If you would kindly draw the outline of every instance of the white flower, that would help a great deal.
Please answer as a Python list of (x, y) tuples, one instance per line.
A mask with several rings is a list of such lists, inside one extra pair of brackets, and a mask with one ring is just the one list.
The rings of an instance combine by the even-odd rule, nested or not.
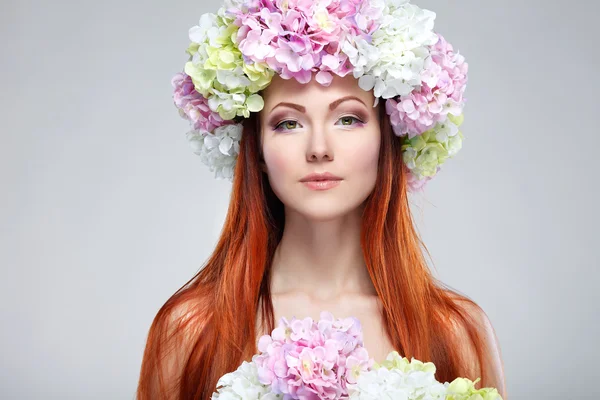
[(203, 163), (208, 166), (211, 172), (215, 172), (215, 178), (233, 180), (233, 173), (239, 152), (239, 143), (241, 139), (242, 131), (242, 124), (228, 124), (215, 129), (213, 133), (200, 130), (193, 130), (188, 132), (186, 136), (189, 141), (195, 154), (198, 155)]
[(410, 170), (412, 170), (416, 168), (416, 164), (415, 160), (418, 154), (418, 152), (415, 148), (411, 147), (407, 147), (403, 154), (403, 160), (404, 162)]
[(223, 92), (213, 89), (213, 94), (208, 99), (208, 104), (211, 110), (218, 113), (223, 119), (228, 120), (233, 119), (237, 113), (237, 109), (241, 109), (245, 101), (246, 97), (243, 93), (235, 93)]
[[(236, 13), (228, 14), (221, 9), (219, 15), (208, 13), (202, 15), (198, 24), (189, 30), (189, 37), (192, 43), (187, 49), (190, 59), (185, 65), (184, 72), (191, 77), (195, 88), (203, 97), (207, 98), (211, 110), (218, 113), (223, 120), (230, 120), (238, 116), (249, 117), (250, 113), (260, 111), (264, 105), (262, 97), (256, 93), (265, 88), (269, 84), (274, 72), (261, 65), (245, 62), (241, 52), (234, 40), (239, 29), (229, 18)], [(231, 2), (230, 6), (234, 6), (238, 2)]]
[(358, 378), (357, 383), (349, 388), (349, 399), (362, 400), (439, 400), (445, 399), (446, 391), (446, 385), (439, 382), (435, 379), (433, 372), (429, 372), (414, 370), (404, 372), (399, 369), (388, 369), (382, 366), (381, 368), (362, 373)]
[(213, 393), (211, 400), (274, 400), (279, 399), (282, 397), (272, 393), (269, 386), (261, 384), (258, 379), (258, 373), (256, 363), (244, 361), (236, 371), (224, 375), (218, 380), (217, 387), (217, 392)]
[(226, 92), (213, 89), (213, 94), (209, 97), (207, 102), (211, 110), (218, 113), (223, 119), (228, 120), (234, 119), (236, 115), (241, 115), (247, 118), (250, 116), (250, 112), (259, 112), (264, 106), (264, 99), (258, 94), (253, 94), (247, 97), (245, 93), (231, 92)]
[(240, 65), (233, 70), (218, 70), (216, 75), (218, 82), (224, 86), (228, 90), (243, 88), (250, 85), (251, 82), (245, 74), (243, 69)]
[(195, 43), (202, 44), (208, 41), (212, 43), (219, 35), (220, 31), (223, 27), (218, 25), (217, 16), (211, 13), (206, 13), (200, 16), (199, 24), (189, 29), (189, 39)]
[(458, 127), (447, 118), (445, 122), (438, 122), (434, 128), (436, 135), (436, 140), (441, 143), (445, 143), (450, 137), (454, 137), (458, 132)]
[(354, 68), (353, 73), (356, 77), (361, 76), (365, 73), (371, 70), (379, 59), (380, 55), (380, 50), (376, 47), (370, 44), (367, 40), (362, 37), (355, 37), (352, 44), (349, 39), (344, 42), (342, 46), (342, 51), (348, 56), (351, 63)]
[(450, 157), (454, 156), (462, 147), (462, 136), (460, 135), (456, 135), (449, 138), (446, 146)]
[(353, 73), (354, 77), (359, 79), (359, 86), (366, 91), (374, 90), (375, 97), (390, 98), (411, 93), (417, 86), (421, 85), (421, 77), (427, 60), (430, 56), (429, 47), (437, 43), (438, 37), (433, 30), (436, 13), (423, 9), (409, 3), (405, 0), (386, 0), (384, 12), (378, 21), (380, 27), (372, 34), (372, 43), (368, 43), (363, 39), (355, 38), (353, 43), (346, 42), (341, 49), (348, 55), (354, 68)]

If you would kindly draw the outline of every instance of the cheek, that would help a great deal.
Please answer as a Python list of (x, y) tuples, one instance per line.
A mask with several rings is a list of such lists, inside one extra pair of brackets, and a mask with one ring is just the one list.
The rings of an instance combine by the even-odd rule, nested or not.
[(380, 146), (379, 143), (371, 143), (369, 146), (365, 146), (363, 159), (361, 160), (365, 168), (371, 168), (369, 169), (377, 168), (378, 164), (379, 156), (379, 150)]
[(370, 135), (371, 139), (366, 141), (363, 141), (352, 149), (350, 153), (349, 160), (353, 160), (349, 164), (356, 174), (366, 179), (372, 179), (376, 176), (378, 165), (380, 145), (380, 138), (379, 133)]
[(275, 195), (284, 203), (289, 204), (293, 201), (293, 197), (289, 198), (292, 188), (288, 186), (293, 182), (292, 178), (300, 174), (297, 167), (303, 165), (293, 158), (293, 152), (287, 151), (276, 146), (265, 146), (263, 149), (263, 156), (267, 171), (266, 171), (269, 183)]
[(269, 178), (277, 180), (281, 176), (288, 176), (293, 175), (294, 166), (299, 164), (293, 160), (291, 152), (287, 151), (284, 149), (274, 145), (268, 145), (263, 147), (263, 155), (265, 163), (267, 167)]

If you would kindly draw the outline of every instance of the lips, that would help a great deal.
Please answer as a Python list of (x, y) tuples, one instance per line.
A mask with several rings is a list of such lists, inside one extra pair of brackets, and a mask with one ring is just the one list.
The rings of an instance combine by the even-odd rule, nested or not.
[(326, 171), (325, 173), (312, 173), (308, 175), (301, 179), (301, 182), (308, 182), (329, 181), (338, 181), (343, 179)]
[(323, 180), (317, 181), (318, 180), (309, 181), (311, 180), (303, 182), (302, 182), (305, 186), (312, 190), (321, 191), (328, 190), (337, 186), (341, 184), (342, 180)]

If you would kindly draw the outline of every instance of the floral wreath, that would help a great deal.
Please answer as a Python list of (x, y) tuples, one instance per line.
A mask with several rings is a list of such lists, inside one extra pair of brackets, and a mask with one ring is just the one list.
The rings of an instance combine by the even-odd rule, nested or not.
[(264, 108), (264, 101), (258, 92), (269, 86), (274, 74), (306, 84), (314, 77), (321, 85), (329, 86), (335, 74), (342, 77), (352, 73), (363, 90), (375, 92), (375, 107), (381, 97), (384, 101), (395, 136), (406, 137), (402, 147), (403, 161), (409, 171), (409, 191), (418, 191), (439, 172), (441, 165), (461, 149), (464, 137), (459, 129), (463, 119), (468, 66), (463, 56), (439, 34), (433, 31), (436, 13), (418, 7), (407, 0), (227, 0), (216, 14), (208, 13), (202, 15), (198, 24), (189, 30), (190, 45), (185, 52), (190, 55), (183, 71), (172, 77), (174, 102), (181, 116), (190, 121), (192, 128), (186, 135), (194, 151), (219, 179), (232, 179), (242, 133), (242, 120)]

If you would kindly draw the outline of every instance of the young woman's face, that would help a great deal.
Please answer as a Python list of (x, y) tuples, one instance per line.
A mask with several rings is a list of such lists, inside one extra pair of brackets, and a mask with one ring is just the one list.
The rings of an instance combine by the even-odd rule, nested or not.
[[(307, 84), (300, 84), (294, 79), (286, 80), (276, 76), (263, 93), (265, 104), (259, 116), (261, 127), (261, 143), (264, 161), (261, 167), (266, 172), (273, 191), (285, 205), (311, 219), (326, 220), (346, 213), (360, 206), (373, 190), (377, 176), (378, 160), (381, 139), (378, 107), (373, 108), (374, 94), (360, 89), (357, 80), (351, 74), (344, 77), (335, 76), (330, 86), (324, 87), (313, 79)], [(341, 179), (335, 186), (325, 190), (317, 190), (302, 181), (308, 174), (325, 172), (333, 174)]]

